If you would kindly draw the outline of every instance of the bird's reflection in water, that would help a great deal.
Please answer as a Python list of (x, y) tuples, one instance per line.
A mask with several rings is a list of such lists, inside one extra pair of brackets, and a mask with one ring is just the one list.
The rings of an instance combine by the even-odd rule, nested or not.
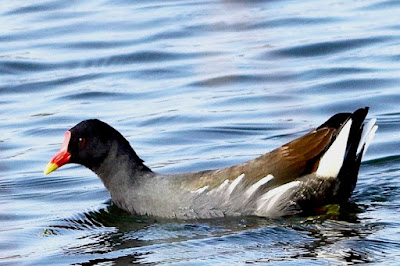
[[(328, 208), (323, 211), (307, 216), (297, 216), (275, 219), (269, 219), (257, 217), (235, 217), (204, 220), (181, 221), (131, 215), (119, 209), (109, 201), (105, 208), (95, 211), (86, 212), (67, 219), (60, 220), (58, 225), (54, 225), (49, 228), (57, 234), (66, 234), (70, 231), (82, 231), (77, 240), (79, 244), (65, 247), (64, 252), (71, 255), (87, 257), (87, 264), (107, 262), (122, 263), (146, 262), (157, 263), (170, 263), (171, 250), (174, 250), (174, 260), (187, 262), (213, 258), (217, 262), (224, 263), (224, 256), (242, 256), (241, 261), (256, 262), (291, 261), (296, 259), (307, 260), (317, 257), (331, 262), (344, 263), (356, 263), (373, 261), (374, 251), (374, 246), (380, 244), (376, 241), (367, 239), (369, 235), (376, 231), (376, 225), (362, 224), (357, 216), (363, 211), (363, 207), (352, 203), (336, 206), (336, 213)], [(193, 252), (196, 248), (201, 247), (201, 253)], [(105, 254), (104, 258), (99, 259), (98, 254)]]

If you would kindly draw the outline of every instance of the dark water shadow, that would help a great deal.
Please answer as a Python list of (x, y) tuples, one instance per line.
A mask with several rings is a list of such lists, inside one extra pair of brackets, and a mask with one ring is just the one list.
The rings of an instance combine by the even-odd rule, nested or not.
[[(81, 231), (85, 234), (79, 237), (74, 245), (66, 246), (63, 253), (77, 265), (90, 265), (109, 262), (117, 263), (170, 263), (169, 253), (173, 250), (179, 250), (173, 260), (187, 262), (197, 262), (202, 255), (207, 260), (213, 257), (217, 263), (223, 263), (226, 258), (223, 254), (233, 252), (232, 247), (236, 247), (241, 250), (245, 250), (248, 258), (244, 257), (240, 260), (250, 263), (263, 262), (290, 261), (299, 259), (306, 262), (311, 258), (346, 263), (369, 263), (377, 260), (377, 252), (369, 253), (377, 243), (367, 237), (380, 229), (385, 225), (369, 224), (358, 216), (368, 207), (351, 202), (341, 205), (335, 212), (327, 211), (306, 215), (275, 219), (270, 219), (258, 217), (232, 217), (208, 220), (183, 221), (148, 217), (134, 216), (119, 209), (110, 202), (102, 209), (79, 214), (73, 217), (60, 220), (48, 228), (54, 234), (67, 234), (72, 231)], [(183, 254), (192, 252), (196, 248), (201, 250), (201, 254)], [(264, 253), (268, 248), (277, 252)], [(370, 247), (365, 243), (373, 243)]]

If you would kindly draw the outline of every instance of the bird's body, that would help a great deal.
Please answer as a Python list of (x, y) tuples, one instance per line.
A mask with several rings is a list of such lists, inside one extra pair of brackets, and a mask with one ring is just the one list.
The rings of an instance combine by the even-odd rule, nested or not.
[(67, 132), (63, 147), (50, 164), (50, 172), (63, 164), (68, 156), (67, 162), (82, 164), (96, 173), (110, 193), (113, 202), (120, 208), (134, 214), (183, 219), (209, 218), (229, 216), (251, 215), (274, 217), (290, 215), (332, 203), (339, 203), (348, 200), (355, 186), (362, 156), (370, 142), (377, 128), (373, 119), (364, 129), (363, 123), (369, 108), (364, 108), (352, 113), (342, 113), (334, 116), (318, 128), (301, 137), (255, 159), (230, 167), (193, 173), (171, 174), (167, 175), (152, 172), (136, 154), (124, 137), (117, 131), (100, 120), (85, 120)]

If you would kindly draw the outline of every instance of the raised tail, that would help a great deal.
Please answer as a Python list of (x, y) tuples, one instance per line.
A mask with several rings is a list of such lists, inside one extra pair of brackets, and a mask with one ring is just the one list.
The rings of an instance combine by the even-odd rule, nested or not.
[(372, 119), (364, 125), (364, 121), (368, 112), (368, 107), (357, 109), (354, 113), (341, 113), (335, 115), (318, 128), (328, 127), (337, 129), (337, 133), (333, 137), (331, 142), (326, 151), (321, 158), (317, 170), (317, 176), (337, 177), (339, 181), (339, 187), (335, 196), (338, 202), (347, 200), (350, 196), (356, 185), (359, 170), (362, 158), (366, 151), (378, 127), (375, 123), (377, 119)]

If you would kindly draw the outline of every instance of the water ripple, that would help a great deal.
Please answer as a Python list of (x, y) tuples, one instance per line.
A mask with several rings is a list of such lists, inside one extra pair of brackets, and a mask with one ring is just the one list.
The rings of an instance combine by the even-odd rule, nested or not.
[(31, 5), (15, 8), (5, 13), (5, 15), (13, 15), (24, 14), (29, 15), (29, 13), (43, 12), (48, 11), (52, 11), (58, 9), (63, 8), (67, 6), (65, 2), (59, 1), (48, 1), (50, 2), (46, 2), (39, 4), (29, 4)]
[(393, 8), (400, 7), (400, 3), (398, 1), (394, 0), (388, 0), (384, 1), (381, 1), (377, 3), (368, 4), (360, 9), (375, 11), (381, 9), (388, 9)]
[(303, 45), (300, 45), (292, 47), (279, 49), (271, 52), (272, 55), (288, 57), (313, 57), (318, 56), (329, 55), (360, 48), (367, 46), (373, 45), (377, 43), (385, 42), (391, 38), (390, 36), (380, 36), (378, 37), (373, 37), (344, 40), (328, 41)]
[[(163, 1), (139, 2), (125, 1), (43, 1), (3, 1), (0, 13), (0, 71), (2, 75), (0, 82), (0, 151), (0, 264), (78, 264), (111, 263), (188, 264), (279, 263), (300, 264), (393, 263), (399, 256), (399, 153), (396, 148), (400, 145), (399, 40), (399, 0), (334, 1)], [(352, 111), (363, 106), (370, 106), (370, 117), (376, 117), (379, 128), (362, 164), (358, 183), (350, 203), (341, 205), (337, 215), (326, 214), (310, 217), (287, 217), (276, 220), (248, 217), (190, 222), (131, 216), (115, 207), (101, 181), (87, 169), (76, 165), (68, 165), (44, 178), (42, 169), (61, 145), (64, 131), (86, 118), (97, 117), (116, 127), (129, 140), (149, 166), (160, 172), (194, 171), (227, 166), (253, 158), (311, 130), (336, 112)]]
[(6, 93), (8, 94), (23, 93), (23, 94), (27, 93), (32, 93), (39, 92), (45, 90), (49, 90), (53, 89), (58, 86), (69, 85), (80, 82), (86, 80), (92, 80), (97, 78), (101, 76), (101, 74), (85, 74), (81, 75), (57, 78), (52, 80), (29, 82), (12, 86), (0, 86), (0, 94)]
[(52, 69), (56, 67), (58, 65), (56, 64), (46, 63), (34, 61), (22, 60), (18, 60), (10, 61), (12, 60), (8, 60), (4, 61), (0, 61), (0, 70), (6, 74), (12, 74), (14, 75), (19, 74), (22, 72), (30, 72), (47, 71)]

